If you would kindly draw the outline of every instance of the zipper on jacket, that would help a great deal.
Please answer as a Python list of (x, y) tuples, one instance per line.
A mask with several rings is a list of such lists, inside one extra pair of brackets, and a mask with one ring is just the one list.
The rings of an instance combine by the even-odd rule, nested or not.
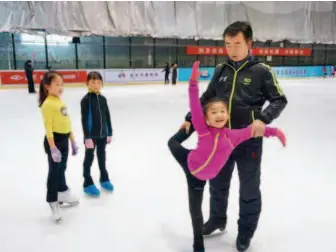
[(216, 151), (218, 143), (218, 140), (220, 136), (220, 133), (217, 133), (215, 137), (215, 140), (213, 149), (210, 155), (206, 161), (202, 166), (195, 170), (196, 171), (191, 172), (192, 175), (194, 175), (202, 171), (209, 163), (212, 159)]
[(229, 100), (229, 114), (230, 116), (228, 120), (229, 122), (229, 126), (230, 130), (232, 128), (231, 121), (231, 114), (232, 116), (231, 112), (232, 100), (235, 89), (237, 75), (238, 73), (249, 61), (246, 61), (245, 63), (240, 66), (237, 70), (235, 69), (230, 65), (226, 63), (225, 64), (231, 68), (234, 72), (234, 76), (232, 89)]
[(102, 137), (102, 116), (100, 106), (99, 98), (99, 94), (97, 94), (98, 107), (100, 115), (101, 127), (100, 134), (101, 139)]
[(251, 113), (252, 121), (253, 123), (255, 120), (255, 115), (253, 109)]

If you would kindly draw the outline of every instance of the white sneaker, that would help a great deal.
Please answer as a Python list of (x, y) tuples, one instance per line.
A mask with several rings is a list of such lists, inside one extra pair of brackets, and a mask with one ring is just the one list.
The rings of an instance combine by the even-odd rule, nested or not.
[(50, 202), (49, 204), (51, 208), (52, 214), (52, 219), (56, 222), (60, 221), (62, 218), (60, 211), (60, 207), (58, 202)]
[(58, 202), (61, 204), (66, 203), (70, 205), (75, 205), (79, 203), (79, 200), (74, 194), (73, 195), (69, 189), (67, 191), (63, 192), (58, 192)]

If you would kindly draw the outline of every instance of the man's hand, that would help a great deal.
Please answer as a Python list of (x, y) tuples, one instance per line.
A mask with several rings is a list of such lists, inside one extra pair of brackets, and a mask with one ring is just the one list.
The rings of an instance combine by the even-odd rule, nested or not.
[(186, 129), (186, 133), (189, 134), (190, 129), (191, 125), (191, 123), (187, 121), (185, 121), (180, 127), (180, 131), (182, 129)]
[(265, 127), (266, 127), (265, 123), (259, 120), (255, 120), (255, 122), (254, 120), (251, 126), (252, 126), (252, 137), (263, 137), (265, 133)]

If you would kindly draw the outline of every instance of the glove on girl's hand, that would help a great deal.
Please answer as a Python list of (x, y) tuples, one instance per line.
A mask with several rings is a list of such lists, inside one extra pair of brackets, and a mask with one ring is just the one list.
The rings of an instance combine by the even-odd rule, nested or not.
[(190, 85), (198, 84), (197, 83), (199, 78), (201, 74), (200, 75), (199, 69), (200, 61), (197, 61), (193, 63), (192, 70), (190, 78)]
[(57, 147), (54, 147), (50, 149), (51, 151), (51, 155), (54, 162), (57, 163), (61, 162), (62, 158), (61, 152), (59, 151)]
[(71, 143), (72, 151), (72, 155), (74, 155), (72, 156), (77, 155), (79, 148), (76, 142), (74, 141), (76, 140), (72, 140)]

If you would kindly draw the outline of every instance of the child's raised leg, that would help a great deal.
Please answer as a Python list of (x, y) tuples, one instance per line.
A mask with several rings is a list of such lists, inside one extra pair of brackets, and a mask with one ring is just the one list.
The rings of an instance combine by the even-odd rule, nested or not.
[(188, 137), (188, 135), (185, 131), (185, 129), (180, 129), (175, 135), (170, 138), (168, 142), (168, 146), (172, 154), (176, 160), (182, 167), (184, 169), (185, 173), (189, 173), (188, 170), (187, 161), (187, 157), (190, 151), (190, 150), (187, 149), (183, 147), (181, 143), (187, 139)]

